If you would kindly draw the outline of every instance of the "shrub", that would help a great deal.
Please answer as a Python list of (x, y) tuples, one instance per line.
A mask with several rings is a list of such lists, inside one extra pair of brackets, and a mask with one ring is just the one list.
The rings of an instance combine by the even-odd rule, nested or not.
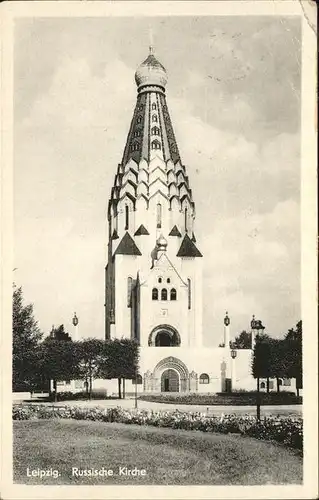
[(301, 451), (303, 444), (303, 427), (302, 418), (282, 417), (270, 417), (257, 421), (256, 417), (249, 415), (239, 416), (231, 414), (219, 416), (208, 416), (204, 413), (200, 412), (189, 413), (176, 410), (172, 411), (128, 410), (119, 407), (113, 408), (94, 408), (50, 406), (42, 405), (23, 404), (21, 405), (13, 405), (13, 420), (47, 419), (52, 418), (116, 422), (127, 424), (148, 425), (159, 427), (166, 427), (174, 429), (195, 430), (204, 432), (231, 433), (245, 435), (263, 440), (272, 440)]
[[(62, 391), (57, 393), (56, 398), (57, 401), (64, 401), (81, 400), (85, 400), (89, 399), (89, 398), (88, 394), (84, 391), (74, 392), (75, 393), (68, 391)], [(113, 398), (108, 398), (107, 395), (107, 391), (102, 389), (92, 389), (91, 399), (115, 399)], [(51, 401), (55, 401), (55, 397), (54, 393), (50, 393), (48, 400)]]
[[(225, 393), (197, 394), (199, 393), (176, 394), (144, 394), (138, 397), (145, 401), (166, 403), (173, 404), (182, 404), (203, 405), (207, 406), (212, 405), (255, 405), (256, 403), (257, 391), (241, 391), (239, 392)], [(302, 397), (297, 397), (294, 393), (286, 392), (273, 392), (269, 393), (259, 392), (260, 396), (261, 404), (268, 405), (293, 404), (302, 404)]]

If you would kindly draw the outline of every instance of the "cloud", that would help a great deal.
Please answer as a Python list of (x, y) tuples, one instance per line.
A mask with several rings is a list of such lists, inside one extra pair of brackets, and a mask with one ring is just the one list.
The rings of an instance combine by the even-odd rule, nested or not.
[[(69, 328), (74, 309), (80, 317), (80, 330), (83, 335), (104, 337), (104, 268), (106, 261), (106, 207), (117, 165), (121, 159), (136, 97), (132, 69), (117, 58), (109, 59), (102, 73), (96, 74), (84, 58), (65, 58), (60, 61), (46, 93), (39, 94), (24, 120), (16, 126), (15, 169), (16, 265), (19, 269), (18, 279), (25, 287), (27, 300), (34, 301), (41, 328), (48, 330), (52, 323), (64, 323)], [(251, 314), (260, 315), (272, 332), (278, 334), (299, 319), (299, 224), (298, 190), (299, 186), (298, 158), (299, 152), (298, 135), (282, 132), (257, 142), (241, 133), (241, 120), (256, 121), (256, 109), (245, 99), (240, 97), (218, 102), (218, 113), (223, 114), (225, 120), (214, 125), (197, 115), (193, 100), (168, 96), (168, 103), (179, 146), (188, 171), (197, 209), (196, 234), (205, 261), (205, 337), (207, 343), (218, 344), (222, 335), (222, 320), (225, 308), (232, 312), (232, 324), (235, 329), (246, 328)], [(194, 74), (193, 85), (196, 90), (201, 86), (200, 76)], [(233, 115), (235, 127), (227, 128)]]

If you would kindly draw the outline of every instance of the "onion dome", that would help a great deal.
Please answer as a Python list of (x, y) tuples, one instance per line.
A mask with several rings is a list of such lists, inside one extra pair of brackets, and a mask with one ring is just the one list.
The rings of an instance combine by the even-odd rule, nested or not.
[(167, 81), (167, 73), (164, 67), (156, 58), (153, 54), (153, 50), (150, 46), (150, 53), (146, 60), (140, 65), (135, 74), (135, 80), (139, 90), (145, 86), (159, 86), (164, 89), (166, 85)]
[(161, 234), (157, 241), (157, 250), (160, 251), (166, 251), (167, 247), (167, 241), (163, 235)]

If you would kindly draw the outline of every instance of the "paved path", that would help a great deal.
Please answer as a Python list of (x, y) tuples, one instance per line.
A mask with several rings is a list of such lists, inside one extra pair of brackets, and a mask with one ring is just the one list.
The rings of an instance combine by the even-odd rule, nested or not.
[[(189, 412), (200, 412), (213, 415), (230, 414), (230, 413), (241, 414), (256, 414), (256, 406), (220, 406), (214, 405), (210, 406), (202, 405), (173, 404), (153, 402), (138, 400), (137, 405), (139, 409), (160, 410), (172, 410), (176, 409)], [(106, 408), (119, 406), (123, 408), (130, 409), (135, 408), (135, 399), (127, 399), (123, 400), (115, 399), (109, 400), (75, 401), (66, 401), (53, 403), (58, 406), (63, 406), (98, 407)], [(278, 405), (276, 406), (261, 406), (261, 416), (278, 415), (302, 415), (302, 405)]]

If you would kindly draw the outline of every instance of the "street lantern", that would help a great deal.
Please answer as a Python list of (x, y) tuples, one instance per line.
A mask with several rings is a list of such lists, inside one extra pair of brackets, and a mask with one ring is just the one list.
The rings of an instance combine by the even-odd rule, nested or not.
[(77, 315), (76, 317), (76, 313), (74, 313), (74, 318), (73, 316), (72, 322), (74, 326), (77, 326), (79, 321)]

